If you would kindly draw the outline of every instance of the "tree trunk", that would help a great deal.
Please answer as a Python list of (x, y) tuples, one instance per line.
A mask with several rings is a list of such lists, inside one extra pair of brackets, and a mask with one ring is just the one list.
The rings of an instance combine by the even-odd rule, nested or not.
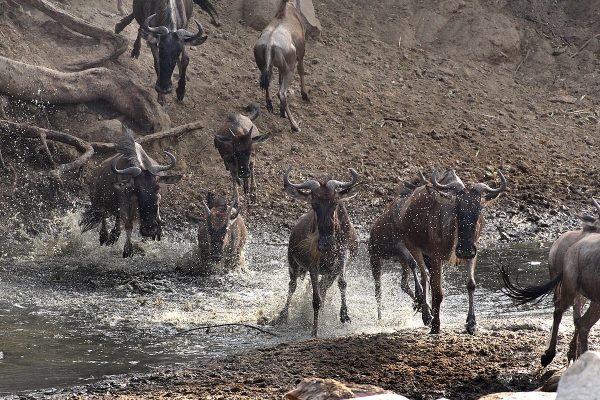
[(167, 114), (149, 92), (124, 75), (114, 71), (103, 68), (97, 68), (71, 73), (65, 73), (43, 67), (36, 66), (16, 61), (0, 56), (0, 93), (24, 100), (36, 100), (53, 104), (69, 104), (89, 102), (104, 100), (111, 104), (116, 110), (129, 117), (144, 129), (148, 131), (161, 131), (170, 128), (170, 120)]

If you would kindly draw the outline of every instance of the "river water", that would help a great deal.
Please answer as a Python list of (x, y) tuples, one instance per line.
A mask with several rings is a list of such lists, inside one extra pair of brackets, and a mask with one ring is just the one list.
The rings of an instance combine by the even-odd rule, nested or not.
[[(246, 249), (246, 269), (241, 272), (209, 277), (194, 277), (176, 273), (175, 267), (185, 261), (194, 244), (194, 232), (158, 242), (139, 242), (136, 246), (140, 254), (129, 260), (121, 259), (122, 241), (110, 248), (97, 246), (97, 233), (79, 234), (76, 226), (77, 214), (70, 214), (58, 221), (54, 232), (41, 238), (25, 240), (22, 246), (3, 246), (0, 264), (0, 394), (89, 383), (109, 375), (146, 371), (155, 366), (188, 362), (238, 352), (249, 348), (269, 346), (282, 342), (309, 339), (312, 322), (312, 308), (308, 277), (300, 283), (290, 310), (289, 325), (281, 327), (267, 327), (279, 336), (273, 337), (244, 328), (216, 328), (178, 335), (178, 331), (202, 325), (241, 322), (256, 324), (258, 320), (273, 318), (284, 303), (288, 282), (285, 238), (251, 237)], [(373, 285), (365, 244), (361, 243), (360, 256), (348, 264), (348, 305), (352, 323), (346, 326), (339, 322), (339, 292), (335, 283), (329, 291), (321, 320), (321, 336), (328, 337), (393, 331), (404, 328), (422, 329), (420, 316), (413, 313), (410, 300), (399, 288), (400, 268), (391, 264), (384, 265), (383, 285), (384, 313), (382, 321), (377, 321)], [(485, 248), (480, 253), (477, 270), (476, 313), (481, 327), (488, 321), (543, 317), (550, 315), (549, 300), (538, 306), (515, 308), (500, 291), (499, 265), (508, 266), (512, 272), (520, 271), (519, 280), (527, 284), (547, 280), (547, 245), (529, 243)], [(466, 270), (459, 265), (444, 269), (445, 295), (442, 312), (442, 328), (462, 331), (467, 309)]]

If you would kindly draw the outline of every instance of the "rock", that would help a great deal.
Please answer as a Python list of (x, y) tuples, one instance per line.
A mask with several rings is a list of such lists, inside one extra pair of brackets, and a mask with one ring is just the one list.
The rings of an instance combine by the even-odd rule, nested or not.
[(479, 398), (479, 400), (539, 400), (556, 399), (556, 393), (538, 392), (504, 392), (500, 393), (490, 394)]
[(563, 374), (559, 382), (556, 400), (600, 400), (600, 352), (592, 351), (588, 351), (572, 364)]
[(95, 142), (114, 143), (122, 137), (122, 125), (120, 120), (114, 119), (109, 120), (101, 120), (96, 122), (85, 128), (80, 132), (74, 132), (75, 135), (80, 138), (89, 142)]
[(554, 371), (551, 376), (547, 379), (541, 387), (537, 389), (537, 390), (545, 392), (555, 392), (557, 391), (558, 383), (560, 379), (565, 370), (566, 369), (559, 369), (561, 370)]
[[(242, 0), (241, 13), (242, 19), (246, 25), (256, 30), (261, 31), (267, 26), (275, 14), (280, 3), (280, 0)], [(321, 24), (316, 15), (312, 0), (294, 0), (294, 3), (301, 12), (304, 17), (305, 27), (307, 37), (315, 39), (319, 37), (322, 29)]]
[(285, 395), (284, 399), (289, 400), (336, 400), (356, 398), (359, 397), (363, 399), (380, 400), (408, 400), (404, 397), (376, 386), (361, 384), (344, 384), (338, 381), (332, 379), (306, 378), (300, 382), (296, 388)]

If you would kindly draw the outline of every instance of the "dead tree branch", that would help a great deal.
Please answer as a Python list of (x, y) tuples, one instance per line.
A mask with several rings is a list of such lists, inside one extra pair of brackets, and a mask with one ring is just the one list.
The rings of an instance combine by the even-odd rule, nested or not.
[(46, 0), (21, 0), (25, 3), (41, 11), (50, 17), (73, 31), (83, 35), (95, 38), (101, 42), (106, 41), (112, 43), (114, 48), (111, 53), (96, 60), (90, 61), (80, 61), (66, 66), (66, 69), (72, 71), (78, 71), (96, 67), (119, 57), (127, 49), (128, 41), (123, 37), (112, 32), (99, 28), (88, 23), (82, 19), (72, 15), (54, 5)]
[(523, 58), (517, 66), (514, 72), (514, 74), (516, 74), (527, 59), (529, 57), (530, 53), (530, 51), (532, 50), (528, 49), (525, 56)]
[(74, 136), (65, 133), (20, 123), (4, 120), (0, 120), (0, 130), (26, 138), (39, 139), (45, 140), (45, 139), (57, 141), (74, 147), (83, 154), (72, 162), (56, 166), (57, 167), (49, 172), (53, 175), (60, 177), (66, 172), (80, 168), (87, 163), (94, 153), (92, 146), (88, 143)]
[(201, 326), (190, 329), (184, 330), (177, 333), (176, 335), (179, 335), (199, 330), (205, 330), (208, 332), (210, 329), (218, 327), (230, 327), (237, 326), (244, 327), (256, 330), (262, 333), (264, 333), (272, 336), (277, 337), (278, 335), (253, 325), (241, 323), (226, 323), (228, 324), (223, 324), (211, 325)]
[(581, 51), (587, 47), (590, 42), (594, 39), (600, 37), (600, 34), (596, 34), (588, 39), (571, 57), (572, 58), (576, 57)]

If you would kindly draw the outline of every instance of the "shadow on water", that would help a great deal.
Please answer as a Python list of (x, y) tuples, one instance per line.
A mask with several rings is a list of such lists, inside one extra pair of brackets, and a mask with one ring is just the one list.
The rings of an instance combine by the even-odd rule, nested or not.
[[(136, 247), (139, 254), (129, 261), (121, 259), (122, 241), (110, 248), (97, 246), (97, 233), (79, 234), (76, 225), (77, 215), (73, 214), (58, 221), (55, 234), (27, 242), (27, 255), (4, 255), (0, 265), (0, 394), (86, 383), (108, 375), (146, 371), (154, 366), (195, 361), (248, 349), (309, 338), (312, 320), (309, 279), (300, 284), (290, 311), (290, 321), (287, 326), (270, 328), (279, 335), (275, 338), (242, 328), (220, 328), (176, 336), (177, 331), (201, 325), (240, 322), (256, 324), (257, 320), (274, 317), (283, 304), (287, 290), (286, 238), (251, 238), (246, 251), (247, 266), (245, 271), (210, 277), (195, 277), (178, 274), (174, 268), (194, 246), (194, 233), (190, 232), (170, 241), (140, 242)], [(421, 328), (420, 316), (413, 313), (409, 298), (400, 291), (400, 269), (390, 264), (384, 265), (383, 294), (385, 307), (383, 321), (377, 321), (373, 285), (365, 245), (361, 244), (360, 256), (348, 266), (348, 303), (352, 324), (343, 326), (339, 321), (339, 292), (335, 284), (328, 292), (322, 318), (321, 335), (325, 337), (392, 331), (402, 328)], [(541, 282), (547, 278), (547, 248), (534, 243), (490, 248), (483, 250), (478, 262), (476, 301), (479, 322), (503, 316), (524, 317), (548, 315), (550, 305), (516, 309), (500, 292), (498, 266), (505, 265), (520, 271), (520, 280), (525, 283)], [(463, 324), (467, 311), (466, 270), (460, 266), (446, 267), (442, 324), (447, 326)]]

